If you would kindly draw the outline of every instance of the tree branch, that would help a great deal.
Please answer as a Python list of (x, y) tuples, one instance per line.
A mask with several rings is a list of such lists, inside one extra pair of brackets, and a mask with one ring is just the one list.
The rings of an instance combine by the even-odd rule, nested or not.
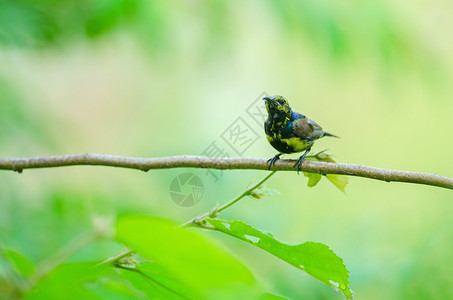
[[(82, 153), (80, 154), (74, 154), (54, 156), (22, 158), (4, 159), (0, 159), (0, 170), (12, 170), (20, 173), (23, 169), (57, 167), (79, 165), (98, 165), (136, 169), (146, 171), (153, 169), (182, 168), (243, 169), (267, 170), (267, 159), (257, 158), (216, 158), (197, 156), (180, 156), (153, 158), (141, 158), (89, 153)], [(323, 174), (338, 174), (355, 176), (369, 178), (389, 182), (393, 181), (398, 182), (404, 182), (429, 185), (453, 189), (453, 178), (445, 177), (433, 174), (384, 169), (361, 165), (312, 161), (305, 161), (302, 166), (301, 170), (307, 172)], [(272, 170), (281, 171), (295, 171), (294, 164), (295, 160), (278, 160)]]

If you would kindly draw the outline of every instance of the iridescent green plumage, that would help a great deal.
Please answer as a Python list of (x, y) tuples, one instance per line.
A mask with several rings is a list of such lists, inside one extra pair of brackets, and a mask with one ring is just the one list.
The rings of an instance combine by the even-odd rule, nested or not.
[(279, 153), (272, 158), (268, 160), (268, 168), (271, 168), (283, 153), (295, 153), (305, 151), (296, 163), (298, 172), (300, 171), (302, 163), (316, 140), (324, 136), (336, 136), (324, 131), (317, 123), (303, 115), (293, 111), (286, 100), (283, 96), (276, 95), (271, 97), (264, 97), (263, 100), (266, 101), (266, 108), (268, 113), (268, 117), (264, 124), (266, 136), (269, 142)]

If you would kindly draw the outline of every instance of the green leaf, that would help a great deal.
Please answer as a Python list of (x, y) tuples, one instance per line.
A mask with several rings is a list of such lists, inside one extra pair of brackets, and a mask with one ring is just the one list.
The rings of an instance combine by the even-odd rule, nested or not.
[(331, 155), (326, 152), (327, 150), (328, 149), (324, 150), (312, 155), (308, 155), (306, 158), (306, 160), (315, 161), (319, 161), (335, 163), (336, 162), (332, 155)]
[[(345, 189), (348, 182), (348, 177), (345, 175), (330, 174), (326, 174), (327, 179), (340, 189), (341, 191), (345, 193)], [(307, 156), (307, 160), (314, 161), (320, 161), (325, 162), (336, 163), (332, 155), (325, 152), (325, 150), (316, 154)], [(315, 186), (321, 179), (321, 174), (312, 173), (304, 172), (304, 175), (309, 178), (308, 184), (309, 188)]]
[(308, 183), (308, 187), (313, 187), (321, 180), (322, 176), (322, 175), (317, 173), (313, 173), (303, 172), (304, 176), (309, 178)]
[(314, 242), (307, 242), (296, 245), (291, 245), (283, 243), (240, 221), (228, 221), (208, 218), (206, 221), (220, 231), (250, 243), (278, 257), (299, 269), (304, 271), (313, 277), (330, 286), (341, 291), (348, 299), (352, 299), (352, 292), (349, 287), (349, 272), (343, 263), (343, 260), (339, 257), (327, 246), (323, 244)]
[(291, 298), (289, 298), (282, 296), (271, 293), (265, 293), (260, 297), (256, 300), (280, 300), (285, 299), (287, 300)]
[(28, 300), (41, 299), (82, 299), (86, 300), (95, 299), (144, 299), (143, 294), (129, 285), (129, 283), (118, 276), (116, 270), (109, 266), (105, 265), (98, 266), (94, 263), (77, 263), (60, 265), (54, 269), (39, 281), (33, 289), (25, 295), (24, 299)]
[(34, 270), (34, 266), (33, 263), (24, 256), (19, 253), (16, 252), (11, 250), (5, 250), (3, 254), (9, 261), (14, 267), (15, 269), (21, 273), (24, 277), (28, 277), (33, 274)]
[(329, 181), (330, 181), (336, 186), (343, 192), (345, 193), (345, 189), (347, 184), (348, 184), (348, 177), (344, 175), (331, 174), (327, 174), (326, 177)]
[(217, 299), (252, 298), (256, 296), (259, 289), (255, 280), (249, 271), (245, 266), (222, 249), (223, 247), (215, 244), (205, 238), (197, 232), (176, 228), (176, 224), (169, 221), (148, 216), (130, 215), (119, 216), (117, 227), (117, 239), (147, 259), (158, 262), (168, 276), (175, 279), (164, 283), (166, 287), (174, 291), (180, 290), (181, 286), (190, 290), (190, 295), (194, 295), (196, 299)]
[(87, 6), (86, 19), (86, 31), (89, 36), (97, 36), (112, 30), (123, 21), (135, 15), (137, 7), (136, 1), (126, 0), (98, 0)]
[(155, 298), (160, 299), (172, 299), (176, 300), (181, 299), (192, 299), (196, 298), (184, 284), (170, 275), (168, 273), (158, 262), (141, 262), (133, 268), (119, 268), (121, 277), (127, 280), (138, 290), (139, 290), (145, 294), (151, 299)]

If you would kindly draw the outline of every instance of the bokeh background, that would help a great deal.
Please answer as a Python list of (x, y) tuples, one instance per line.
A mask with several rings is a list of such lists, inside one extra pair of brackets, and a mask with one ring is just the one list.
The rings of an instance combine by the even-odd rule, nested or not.
[[(288, 98), (294, 109), (311, 117), (341, 139), (321, 139), (313, 151), (329, 148), (338, 161), (387, 168), (434, 173), (452, 177), (453, 59), (452, 2), (444, 0), (425, 2), (389, 1), (223, 1), (209, 0), (161, 1), (130, 0), (38, 1), (0, 1), (0, 157), (5, 158), (85, 152), (150, 157), (188, 154), (199, 155), (213, 142), (229, 156), (239, 156), (222, 138), (222, 133), (240, 116), (260, 137), (241, 155), (270, 158), (276, 153), (267, 143), (261, 126), (246, 112), (263, 93), (281, 94)], [(400, 183), (389, 183), (351, 177), (345, 195), (324, 178), (314, 189), (306, 187), (307, 179), (290, 171), (275, 175), (266, 185), (281, 192), (264, 200), (246, 199), (223, 214), (223, 218), (242, 220), (287, 242), (317, 241), (329, 245), (344, 261), (350, 272), (351, 286), (358, 299), (453, 299), (453, 228), (452, 224), (453, 194), (448, 189)], [(181, 223), (228, 200), (265, 175), (262, 171), (215, 171), (217, 178), (203, 170), (175, 169), (143, 172), (102, 167), (70, 167), (25, 171), (21, 174), (4, 171), (0, 172), (0, 232), (4, 247), (17, 251), (37, 264), (75, 236), (92, 228), (92, 218), (136, 212), (167, 218)], [(339, 293), (257, 248), (219, 233), (207, 232), (207, 236), (216, 240), (247, 265), (268, 291), (296, 299), (343, 299)], [(180, 207), (170, 199), (169, 186), (174, 176), (190, 171), (203, 179), (204, 197), (194, 207)], [(113, 242), (100, 240), (79, 251), (70, 261), (102, 260), (121, 251), (121, 246)]]

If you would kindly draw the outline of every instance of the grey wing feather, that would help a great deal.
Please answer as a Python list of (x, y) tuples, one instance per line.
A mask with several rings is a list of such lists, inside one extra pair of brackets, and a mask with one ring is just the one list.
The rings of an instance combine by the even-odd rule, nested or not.
[(317, 124), (317, 123), (310, 119), (304, 118), (300, 118), (302, 119), (298, 119), (293, 122), (293, 126), (294, 134), (299, 137), (303, 139), (317, 139), (323, 136), (324, 133), (320, 125)]
[(303, 139), (308, 139), (312, 137), (314, 131), (313, 126), (309, 124), (306, 118), (301, 118), (294, 121), (293, 122), (293, 131), (295, 135)]
[(324, 132), (321, 126), (311, 119), (308, 119), (307, 121), (313, 128), (313, 137), (316, 138), (322, 137), (324, 134)]

